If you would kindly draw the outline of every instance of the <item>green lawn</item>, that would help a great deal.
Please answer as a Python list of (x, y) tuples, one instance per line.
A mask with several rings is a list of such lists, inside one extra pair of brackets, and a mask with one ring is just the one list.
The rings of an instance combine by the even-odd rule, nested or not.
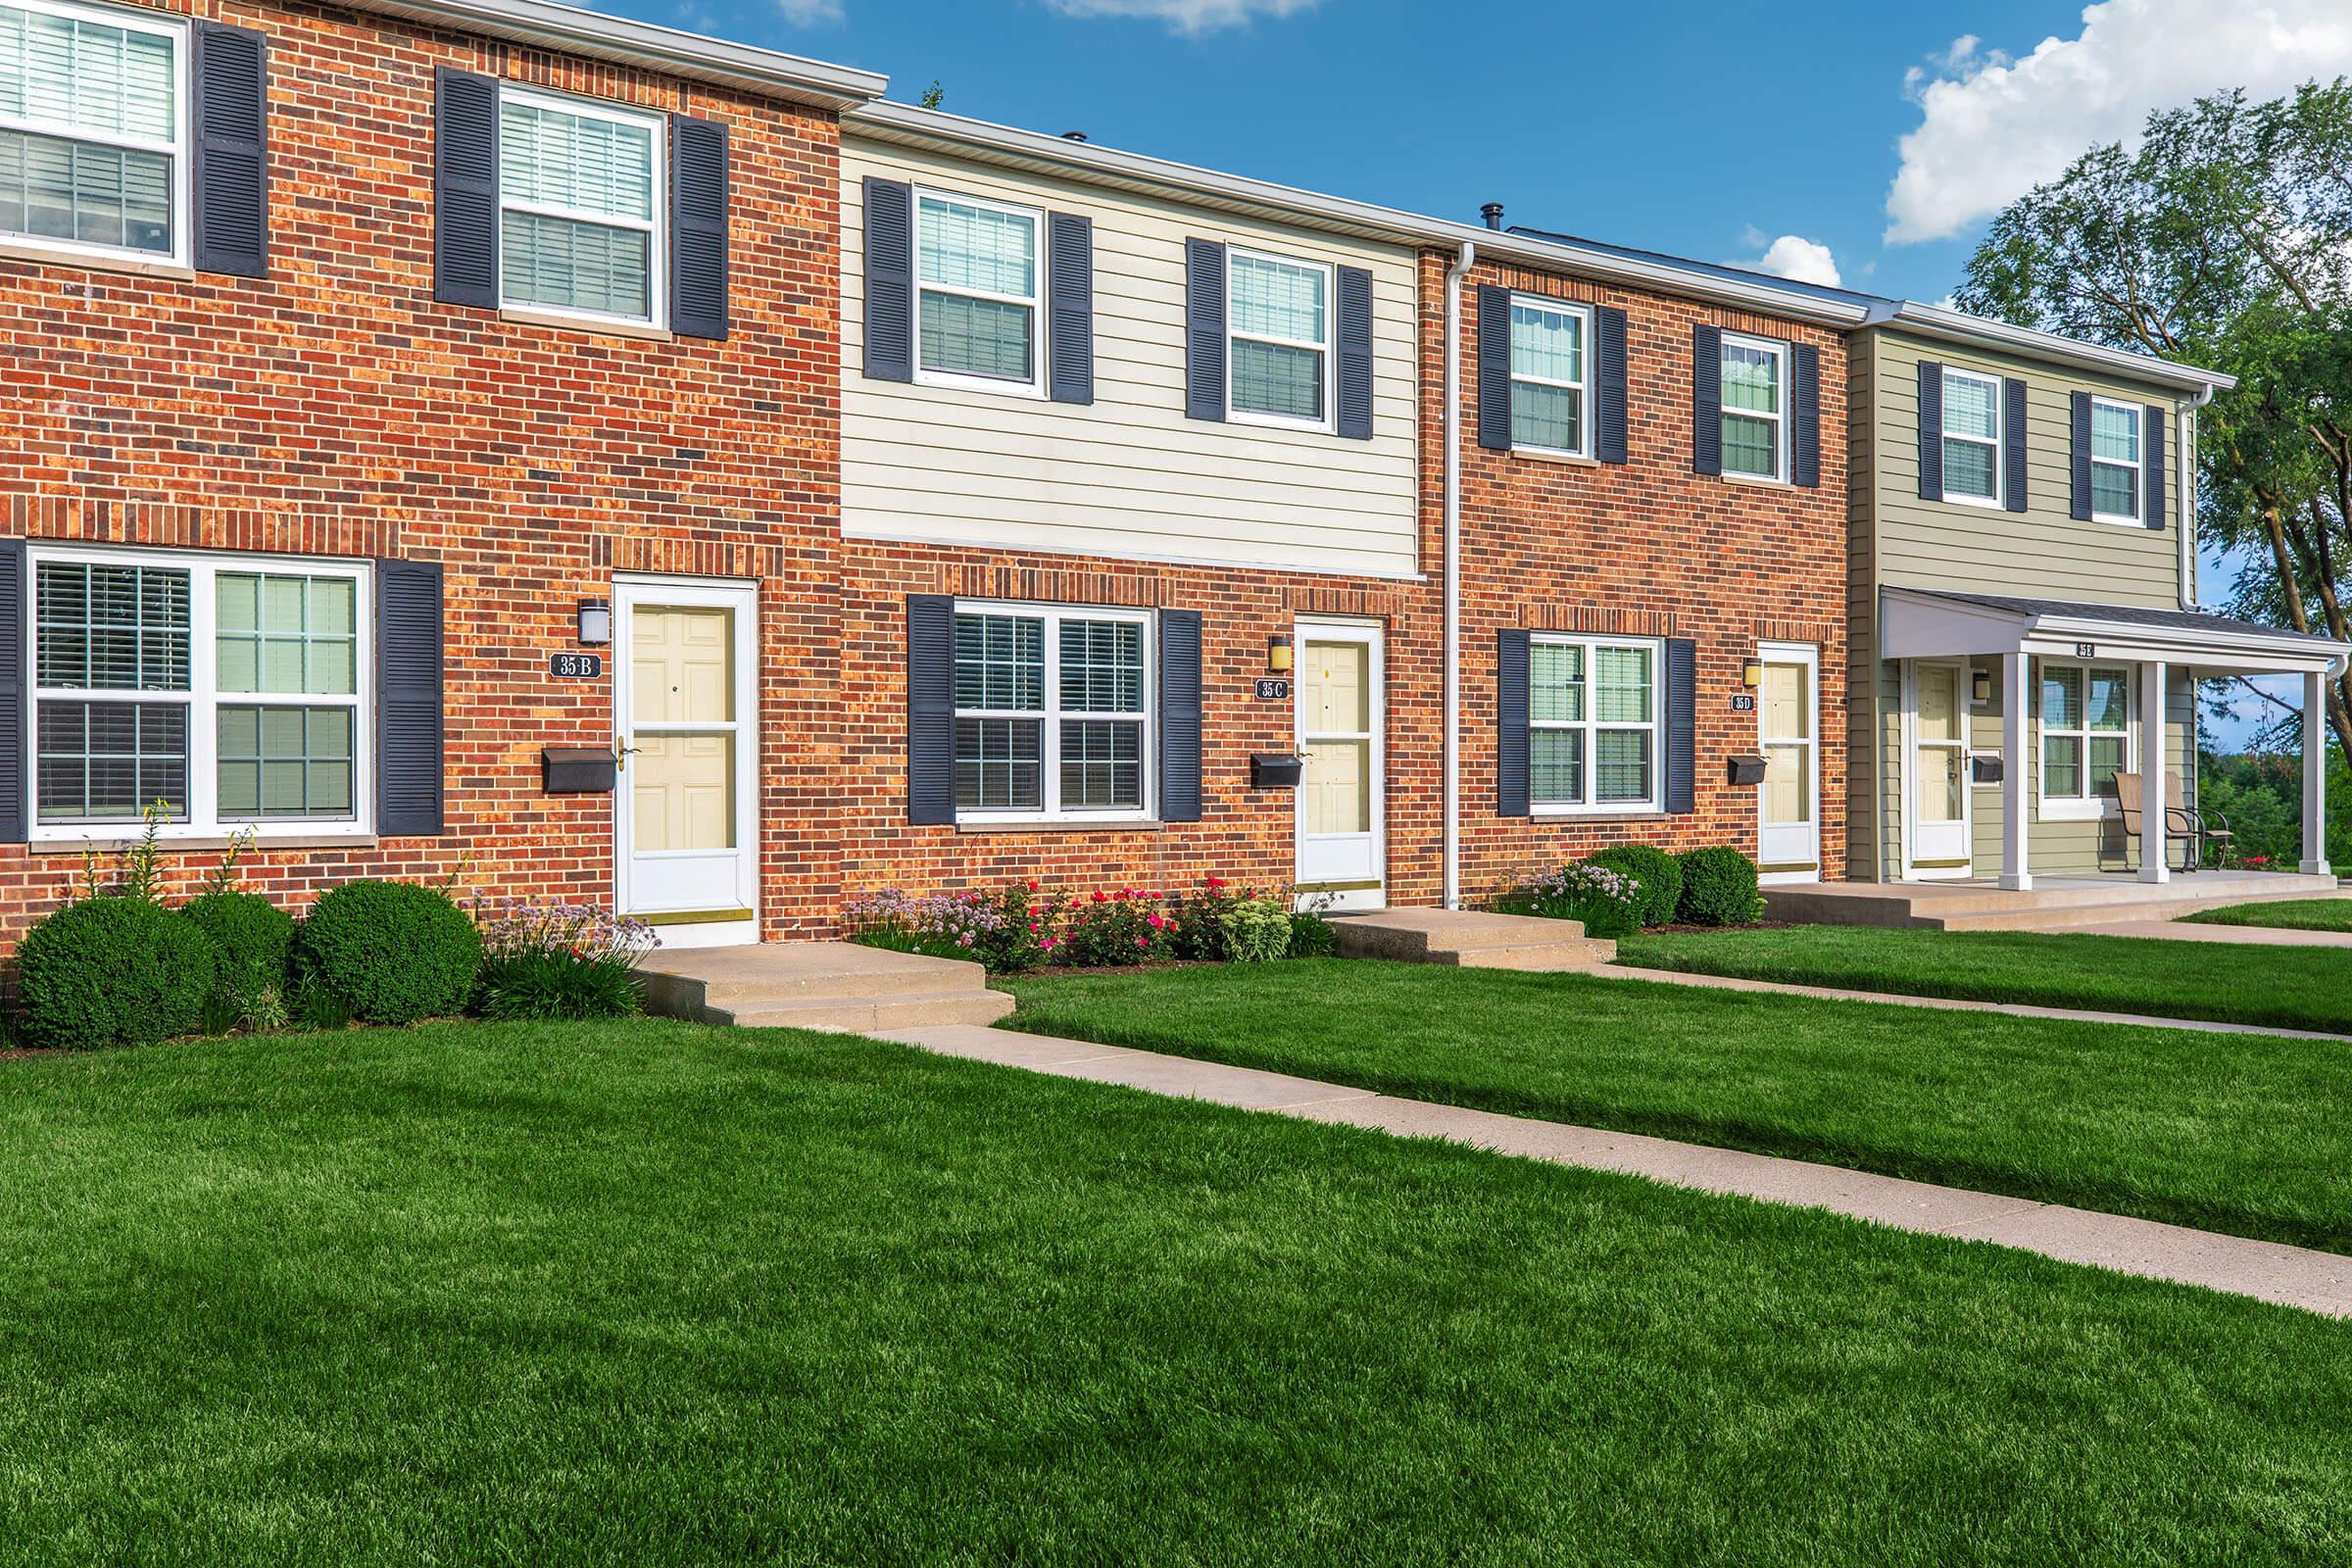
[(2329, 898), (2239, 905), (2211, 909), (2183, 917), (2187, 922), (2337, 932), (2352, 932), (2352, 899)]
[(1425, 1100), (1768, 1152), (2339, 1250), (2352, 1249), (2352, 1049), (2266, 1037), (2075, 1023), (1734, 992), (1570, 974), (1541, 974), (1318, 959), (1257, 967), (1043, 977), (1011, 983), (1022, 1007), (1009, 1026), (1289, 1072)]
[(174, 1046), (0, 1067), (0, 1563), (438, 1563), (1868, 1564), (2337, 1562), (2352, 1552), (2352, 1325), (2004, 1251), (1484, 1154), (951, 1060), (843, 1037), (637, 1025), (468, 1026)]
[(1880, 992), (2029, 1004), (2352, 1034), (2352, 955), (2319, 948), (2193, 947), (2159, 939), (2051, 933), (1945, 931), (1822, 925), (1693, 933), (1647, 933), (1619, 941), (1620, 963)]

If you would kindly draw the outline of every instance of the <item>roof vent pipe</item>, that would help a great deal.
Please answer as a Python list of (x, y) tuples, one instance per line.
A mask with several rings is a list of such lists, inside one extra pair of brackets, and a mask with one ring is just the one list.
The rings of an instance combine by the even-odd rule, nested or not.
[(1069, 140), (1074, 142), (1083, 143), (1087, 142), (1089, 138), (1086, 132), (1079, 130), (1068, 130), (1060, 133), (1061, 139)]
[(1503, 226), (1504, 205), (1498, 202), (1490, 202), (1482, 206), (1481, 213), (1487, 227), (1492, 230), (1500, 230)]

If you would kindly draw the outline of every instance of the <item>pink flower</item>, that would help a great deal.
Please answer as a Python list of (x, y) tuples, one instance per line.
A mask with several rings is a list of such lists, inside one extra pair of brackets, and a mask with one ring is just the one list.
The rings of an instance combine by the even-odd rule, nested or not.
[(1154, 931), (1164, 928), (1166, 922), (1162, 916), (1156, 912), (1148, 916), (1148, 923)]
[(1139, 936), (1136, 940), (1136, 944), (1139, 948), (1148, 949), (1150, 945), (1148, 937)]
[(1028, 930), (1032, 933), (1036, 933), (1040, 931), (1040, 926), (1038, 922), (1032, 921), (1028, 925)]

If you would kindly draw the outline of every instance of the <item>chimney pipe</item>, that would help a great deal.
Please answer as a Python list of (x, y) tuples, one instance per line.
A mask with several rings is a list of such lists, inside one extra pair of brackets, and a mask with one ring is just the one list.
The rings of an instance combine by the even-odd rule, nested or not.
[(1490, 202), (1482, 206), (1481, 213), (1487, 227), (1494, 230), (1500, 230), (1503, 226), (1504, 205), (1498, 202)]
[(1088, 141), (1088, 134), (1080, 130), (1070, 130), (1060, 133), (1062, 139), (1070, 140), (1075, 142), (1084, 143)]

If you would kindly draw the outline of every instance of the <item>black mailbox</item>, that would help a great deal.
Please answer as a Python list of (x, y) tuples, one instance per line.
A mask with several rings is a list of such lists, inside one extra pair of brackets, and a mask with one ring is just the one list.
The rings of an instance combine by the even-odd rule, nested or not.
[(1301, 782), (1303, 759), (1293, 754), (1252, 754), (1250, 764), (1250, 782), (1252, 788), (1297, 788)]
[(2003, 757), (1997, 754), (1975, 754), (1970, 758), (1971, 777), (1974, 784), (1992, 784), (2004, 782), (2005, 766)]
[(1764, 782), (1766, 771), (1766, 759), (1757, 755), (1735, 755), (1728, 758), (1729, 781), (1734, 786), (1759, 785)]
[(546, 747), (542, 751), (543, 788), (548, 794), (610, 794), (616, 786), (617, 759), (612, 749), (600, 747)]

